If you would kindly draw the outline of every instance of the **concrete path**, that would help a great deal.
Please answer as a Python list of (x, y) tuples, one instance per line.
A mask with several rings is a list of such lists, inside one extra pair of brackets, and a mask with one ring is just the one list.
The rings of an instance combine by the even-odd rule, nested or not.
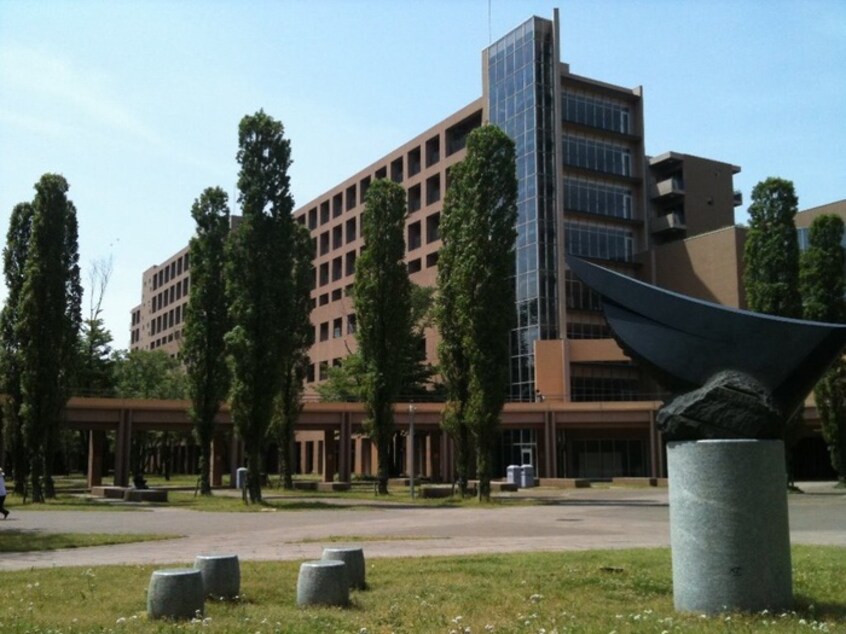
[[(669, 540), (667, 489), (592, 488), (575, 490), (522, 490), (517, 496), (537, 498), (538, 505), (495, 508), (430, 508), (352, 500), (336, 509), (247, 513), (209, 513), (163, 507), (132, 512), (94, 511), (28, 511), (15, 509), (6, 522), (0, 520), (0, 530), (13, 529), (51, 532), (164, 533), (185, 536), (173, 540), (29, 553), (8, 553), (0, 557), (0, 570), (27, 569), (33, 567), (187, 563), (198, 553), (237, 553), (242, 560), (300, 560), (318, 557), (331, 537), (334, 546), (343, 545), (345, 536), (351, 545), (364, 545), (368, 557), (448, 555), (495, 552), (572, 550), (668, 546)], [(846, 545), (846, 493), (833, 489), (831, 483), (803, 484), (806, 494), (789, 496), (792, 543)]]

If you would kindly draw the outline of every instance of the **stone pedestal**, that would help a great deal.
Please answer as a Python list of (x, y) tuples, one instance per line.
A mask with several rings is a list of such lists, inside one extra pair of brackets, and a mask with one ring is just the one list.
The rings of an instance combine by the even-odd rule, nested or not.
[(203, 554), (196, 556), (194, 567), (201, 572), (205, 595), (221, 599), (234, 599), (240, 595), (240, 568), (238, 556), (233, 554)]
[(669, 442), (668, 447), (669, 494), (674, 602), (677, 610), (710, 614), (728, 611), (751, 611), (789, 609), (793, 602), (784, 451), (782, 441), (741, 439)]
[(351, 548), (324, 548), (322, 555), (322, 560), (336, 560), (345, 562), (348, 581), (351, 588), (362, 590), (366, 588), (366, 573), (365, 560), (362, 547), (353, 547)]
[(197, 616), (202, 617), (204, 608), (204, 594), (202, 578), (200, 571), (192, 569), (167, 569), (157, 570), (152, 573), (148, 590), (147, 603), (147, 612), (150, 619), (168, 618), (173, 619), (191, 619)]
[(346, 570), (346, 565), (343, 561), (335, 560), (317, 560), (302, 563), (299, 572), (297, 586), (297, 605), (301, 606), (314, 605), (345, 606), (349, 605), (349, 583)]

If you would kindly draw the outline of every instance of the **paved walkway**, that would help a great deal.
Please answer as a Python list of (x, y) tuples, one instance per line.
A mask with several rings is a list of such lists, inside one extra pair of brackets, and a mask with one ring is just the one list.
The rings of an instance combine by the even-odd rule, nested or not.
[[(573, 550), (665, 546), (669, 544), (667, 489), (593, 489), (520, 491), (519, 497), (538, 497), (538, 505), (494, 508), (437, 508), (389, 505), (350, 499), (351, 506), (333, 509), (247, 513), (209, 513), (163, 507), (130, 512), (98, 511), (28, 511), (16, 509), (7, 521), (0, 520), (0, 530), (12, 529), (54, 532), (140, 533), (165, 533), (185, 536), (173, 540), (29, 553), (5, 553), (0, 559), (0, 570), (28, 569), (32, 567), (183, 563), (192, 561), (195, 554), (211, 552), (233, 552), (244, 560), (300, 560), (319, 557), (324, 544), (343, 545), (343, 538), (366, 547), (368, 557), (450, 555), (493, 552)], [(846, 493), (833, 489), (831, 483), (803, 484), (806, 494), (789, 496), (792, 543), (846, 545)]]

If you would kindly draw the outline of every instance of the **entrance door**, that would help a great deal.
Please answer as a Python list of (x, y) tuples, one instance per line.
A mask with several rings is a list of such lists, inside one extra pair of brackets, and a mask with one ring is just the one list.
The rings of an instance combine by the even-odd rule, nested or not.
[(521, 464), (533, 464), (532, 453), (532, 447), (521, 447)]

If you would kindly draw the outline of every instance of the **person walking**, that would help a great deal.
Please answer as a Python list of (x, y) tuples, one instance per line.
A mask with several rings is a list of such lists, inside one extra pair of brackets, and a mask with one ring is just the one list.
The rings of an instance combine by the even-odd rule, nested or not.
[(5, 482), (5, 476), (4, 471), (0, 467), (0, 512), (2, 512), (4, 520), (6, 519), (9, 514), (9, 512), (4, 505), (7, 493)]

